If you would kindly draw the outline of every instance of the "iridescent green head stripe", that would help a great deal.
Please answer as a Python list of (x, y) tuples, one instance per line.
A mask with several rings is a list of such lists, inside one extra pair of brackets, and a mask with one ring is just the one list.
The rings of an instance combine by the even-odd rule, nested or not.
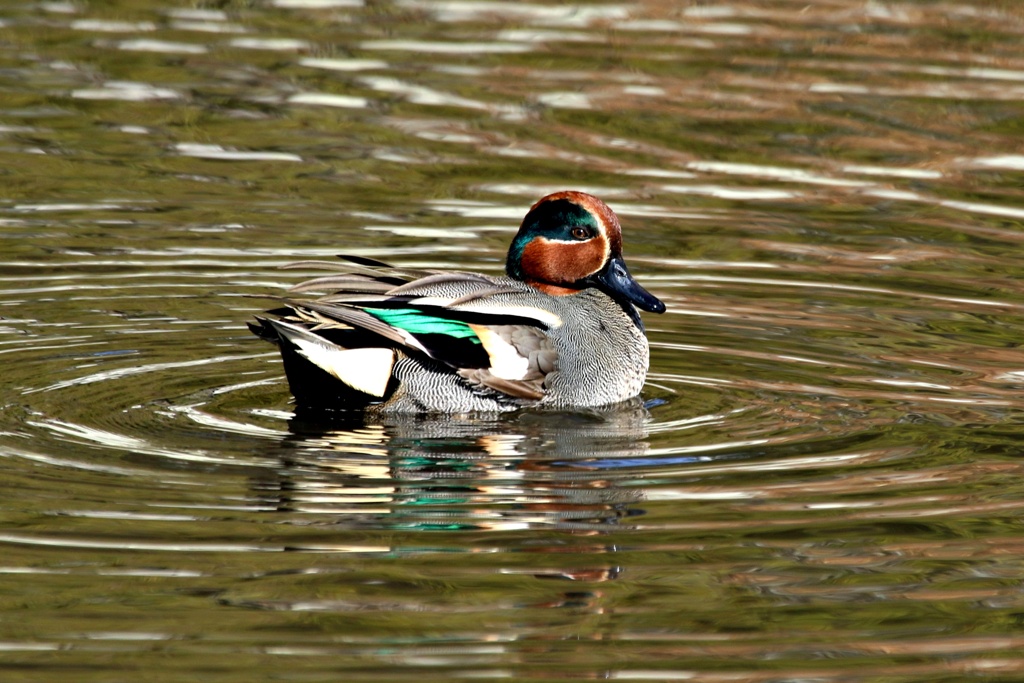
[(565, 191), (546, 196), (531, 207), (510, 247), (506, 263), (506, 274), (552, 296), (571, 295), (590, 287), (596, 287), (623, 304), (639, 326), (639, 318), (630, 305), (652, 312), (664, 312), (664, 304), (640, 286), (631, 276), (622, 257), (621, 225), (612, 210), (598, 198), (582, 192)]
[(600, 235), (600, 229), (594, 215), (581, 206), (566, 199), (558, 199), (541, 203), (528, 213), (510, 248), (506, 264), (506, 271), (510, 277), (522, 280), (526, 279), (522, 264), (525, 249), (529, 242), (539, 237), (558, 242), (574, 242), (573, 230), (590, 238)]
[[(620, 250), (621, 240), (618, 222), (611, 210), (599, 199), (585, 193), (573, 191), (565, 191), (546, 196), (531, 207), (510, 247), (506, 263), (506, 271), (509, 276), (524, 281), (538, 280), (537, 273), (531, 273), (526, 263), (528, 259), (528, 248), (532, 242), (548, 245), (555, 248), (546, 250), (552, 254), (562, 252), (568, 257), (568, 250), (585, 243), (592, 242), (592, 248), (587, 250), (589, 258), (600, 261), (591, 265), (595, 270), (600, 268), (606, 260)], [(557, 283), (564, 284), (564, 280), (558, 278)], [(580, 256), (583, 251), (574, 250)]]

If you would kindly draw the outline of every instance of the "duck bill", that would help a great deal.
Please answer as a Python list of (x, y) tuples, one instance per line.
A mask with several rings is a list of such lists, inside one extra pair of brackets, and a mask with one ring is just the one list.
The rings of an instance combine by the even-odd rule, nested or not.
[(663, 313), (666, 309), (665, 303), (647, 291), (633, 278), (621, 256), (612, 257), (603, 269), (592, 277), (597, 286), (614, 298), (628, 301), (641, 310), (657, 313)]

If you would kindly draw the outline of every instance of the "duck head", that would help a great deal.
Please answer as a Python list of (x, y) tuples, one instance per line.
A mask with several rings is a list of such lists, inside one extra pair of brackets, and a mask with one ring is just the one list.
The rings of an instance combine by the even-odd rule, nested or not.
[(620, 303), (629, 303), (645, 311), (659, 313), (665, 312), (665, 304), (640, 286), (630, 274), (622, 256), (621, 228), (617, 217), (607, 205), (596, 197), (579, 191), (563, 191), (546, 196), (531, 207), (509, 249), (506, 265), (507, 274), (551, 295), (570, 295), (589, 287), (596, 287)]

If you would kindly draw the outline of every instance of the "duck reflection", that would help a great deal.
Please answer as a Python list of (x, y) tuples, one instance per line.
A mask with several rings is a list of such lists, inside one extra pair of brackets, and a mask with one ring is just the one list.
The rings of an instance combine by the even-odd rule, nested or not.
[(358, 414), (296, 413), (290, 424), (291, 434), (280, 444), (276, 454), (281, 466), (269, 477), (253, 482), (265, 504), (281, 511), (330, 514), (344, 528), (422, 530), (509, 530), (543, 528), (595, 535), (612, 525), (622, 529), (625, 519), (642, 514), (643, 491), (627, 482), (625, 472), (594, 468), (595, 460), (623, 462), (646, 454), (648, 411), (638, 401), (610, 409), (568, 413), (548, 412), (471, 419), (446, 416), (400, 415), (365, 417)]

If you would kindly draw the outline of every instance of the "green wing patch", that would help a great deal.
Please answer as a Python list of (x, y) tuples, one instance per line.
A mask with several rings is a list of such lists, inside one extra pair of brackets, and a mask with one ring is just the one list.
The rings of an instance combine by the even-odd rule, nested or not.
[(438, 334), (466, 340), (479, 345), (481, 341), (467, 323), (426, 314), (416, 309), (391, 309), (365, 308), (363, 310), (389, 325), (395, 328), (403, 330), (413, 335), (428, 334)]

